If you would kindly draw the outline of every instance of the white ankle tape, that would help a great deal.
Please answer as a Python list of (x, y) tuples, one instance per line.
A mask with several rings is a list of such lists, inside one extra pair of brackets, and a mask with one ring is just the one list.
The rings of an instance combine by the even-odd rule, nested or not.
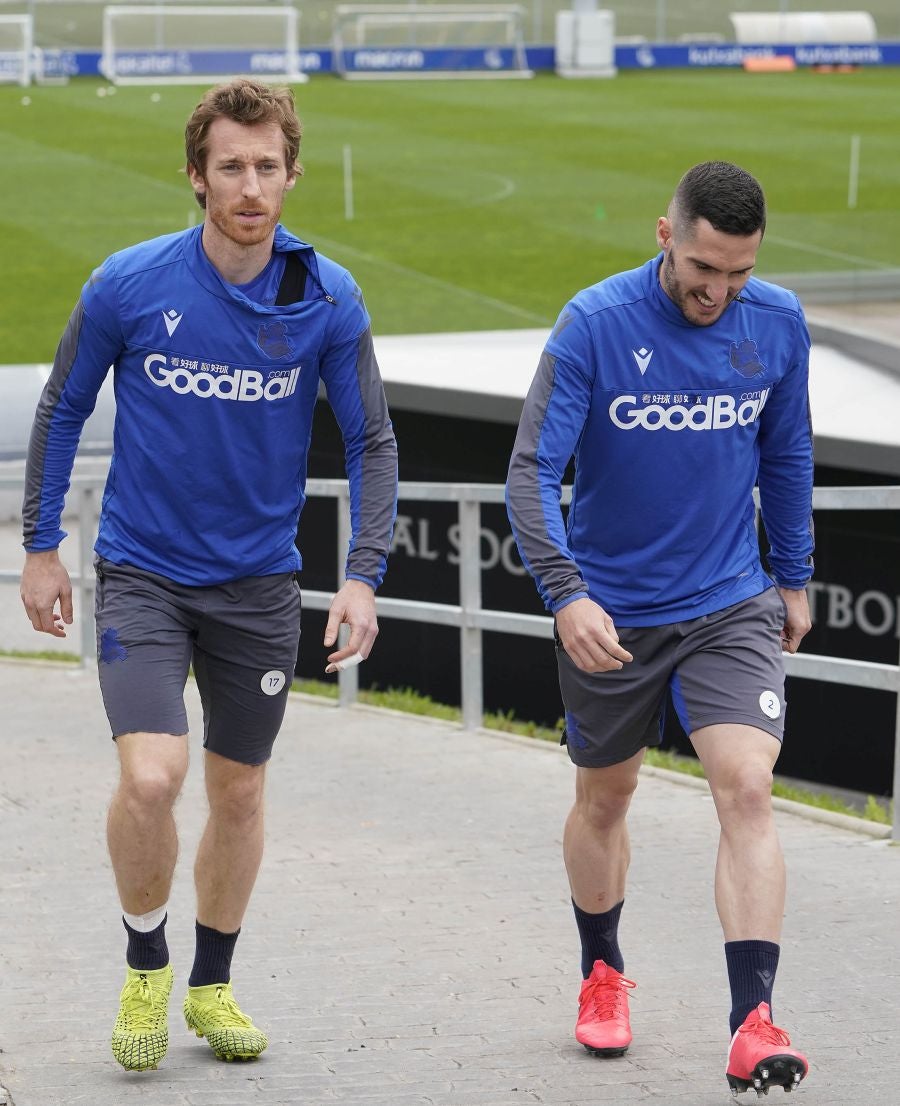
[(123, 913), (123, 917), (128, 926), (136, 932), (146, 933), (155, 929), (161, 924), (167, 913), (168, 902), (159, 907), (140, 916)]

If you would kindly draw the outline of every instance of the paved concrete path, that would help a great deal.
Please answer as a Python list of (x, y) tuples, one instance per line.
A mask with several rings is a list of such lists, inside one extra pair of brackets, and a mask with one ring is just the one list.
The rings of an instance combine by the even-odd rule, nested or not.
[[(0, 1104), (19, 1106), (247, 1106), (501, 1106), (663, 1103), (702, 1106), (731, 1100), (724, 1077), (728, 997), (720, 934), (710, 890), (718, 827), (707, 792), (651, 776), (643, 779), (632, 810), (633, 867), (622, 925), (627, 974), (639, 983), (632, 1000), (635, 1041), (626, 1058), (604, 1061), (589, 1057), (572, 1038), (579, 977), (576, 935), (560, 856), (561, 827), (572, 789), (572, 768), (559, 749), (360, 708), (345, 712), (294, 696), (270, 771), (267, 856), (234, 959), (234, 982), (239, 999), (271, 1036), (270, 1050), (254, 1065), (222, 1064), (184, 1026), (178, 1009), (192, 954), (194, 904), (190, 868), (203, 817), (199, 743), (178, 815), (184, 848), (171, 901), (169, 932), (176, 975), (169, 1056), (156, 1073), (124, 1073), (109, 1054), (109, 1035), (123, 974), (124, 938), (104, 842), (104, 813), (117, 770), (93, 673), (54, 665), (0, 662)], [(774, 1013), (811, 1057), (813, 1072), (797, 1093), (798, 1106), (848, 1106), (895, 1102), (900, 1081), (900, 848), (781, 812), (778, 816), (790, 871), (789, 905)]]

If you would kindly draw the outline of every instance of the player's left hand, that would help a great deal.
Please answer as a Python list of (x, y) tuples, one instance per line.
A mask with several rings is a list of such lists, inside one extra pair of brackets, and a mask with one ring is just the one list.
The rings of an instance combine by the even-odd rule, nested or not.
[(338, 639), (339, 628), (343, 623), (350, 626), (350, 635), (346, 644), (341, 648), (329, 654), (327, 658), (329, 664), (335, 664), (359, 652), (362, 659), (367, 658), (374, 644), (378, 631), (374, 589), (362, 580), (348, 579), (335, 595), (331, 604), (323, 641), (326, 648), (334, 646)]
[(812, 625), (807, 594), (804, 588), (797, 590), (778, 587), (778, 590), (787, 608), (786, 620), (782, 632), (782, 651), (793, 654), (798, 651), (802, 638), (808, 633)]

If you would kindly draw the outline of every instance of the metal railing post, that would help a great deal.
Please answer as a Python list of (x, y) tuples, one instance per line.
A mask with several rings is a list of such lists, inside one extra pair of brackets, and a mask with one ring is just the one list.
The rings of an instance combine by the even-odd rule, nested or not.
[(462, 622), (460, 634), (461, 688), (463, 726), (469, 730), (479, 728), (483, 722), (483, 662), (482, 631), (473, 618), (481, 609), (480, 505), (477, 500), (466, 498), (464, 494), (459, 504), (460, 542), (459, 583)]
[(94, 607), (95, 587), (95, 576), (93, 566), (93, 547), (97, 521), (96, 502), (97, 488), (88, 483), (77, 487), (77, 512), (79, 524), (78, 556), (80, 627), (80, 662), (82, 667), (88, 667), (95, 663), (97, 650)]
[[(345, 485), (337, 493), (337, 572), (338, 588), (343, 584), (351, 531), (349, 489)], [(355, 667), (338, 672), (339, 701), (339, 707), (347, 707), (357, 702), (359, 685), (358, 668)], [(349, 627), (342, 625), (339, 632), (339, 645), (343, 646), (349, 638)]]

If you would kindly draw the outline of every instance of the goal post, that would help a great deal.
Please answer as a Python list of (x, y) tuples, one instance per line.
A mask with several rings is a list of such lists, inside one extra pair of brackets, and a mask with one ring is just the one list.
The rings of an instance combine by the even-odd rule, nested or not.
[(0, 15), (0, 83), (20, 85), (24, 87), (30, 84), (33, 76), (34, 36), (32, 14), (16, 14), (14, 15)]
[(347, 79), (399, 78), (525, 78), (534, 76), (528, 65), (524, 42), (524, 8), (518, 4), (430, 3), (389, 4), (337, 4), (334, 10), (332, 36), (333, 67), (339, 75)]
[(163, 4), (148, 6), (122, 4), (104, 7), (100, 71), (112, 84), (202, 84), (225, 80), (240, 74), (291, 83), (304, 83), (308, 77), (299, 69), (298, 11), (288, 4), (267, 6), (224, 6)]

